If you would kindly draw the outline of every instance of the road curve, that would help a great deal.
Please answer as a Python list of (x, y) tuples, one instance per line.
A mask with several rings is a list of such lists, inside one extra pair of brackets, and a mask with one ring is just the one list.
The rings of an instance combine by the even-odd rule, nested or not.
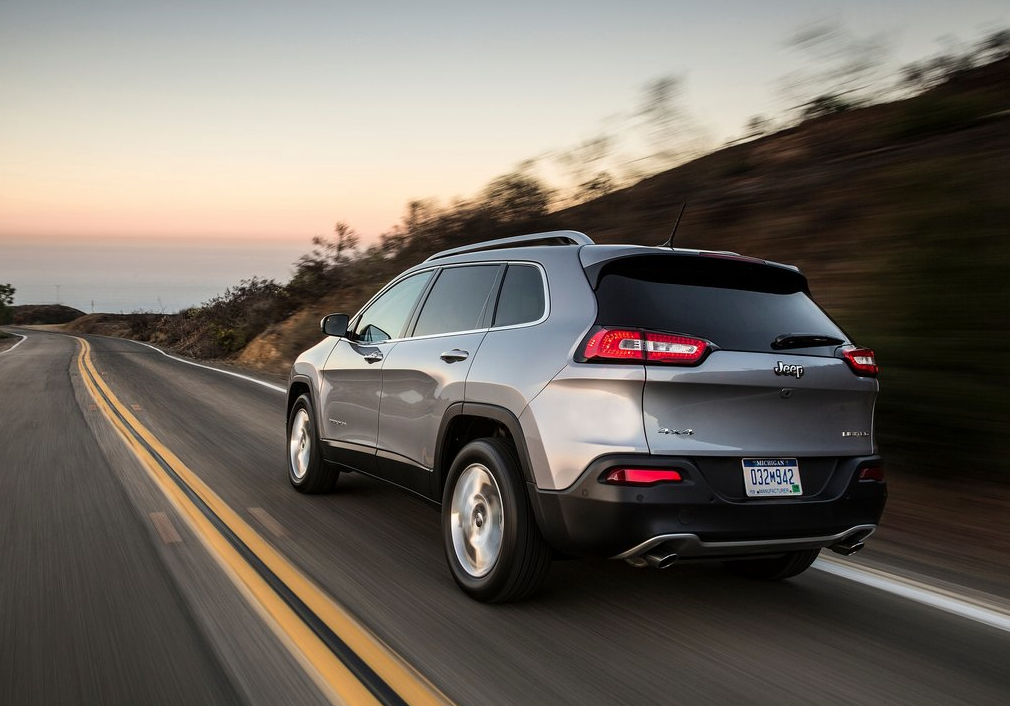
[[(707, 565), (685, 565), (658, 572), (600, 560), (556, 562), (540, 595), (522, 604), (491, 607), (468, 601), (452, 583), (440, 547), (437, 513), (420, 501), (362, 476), (344, 474), (332, 496), (304, 497), (290, 490), (284, 472), (283, 394), (273, 389), (178, 362), (133, 342), (89, 336), (94, 372), (143, 428), (288, 563), (445, 698), (457, 704), (924, 704), (1004, 704), (1010, 689), (1010, 634), (817, 570), (778, 584), (749, 582)], [(30, 331), (25, 342), (0, 357), (0, 703), (322, 703), (336, 699), (269, 616), (168, 500), (95, 403), (81, 375), (78, 341), (68, 336)]]

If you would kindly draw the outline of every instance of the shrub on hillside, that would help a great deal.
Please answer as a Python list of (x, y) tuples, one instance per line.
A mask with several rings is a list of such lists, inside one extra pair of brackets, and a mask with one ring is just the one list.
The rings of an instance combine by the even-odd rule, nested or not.
[(11, 324), (13, 317), (13, 313), (10, 306), (13, 302), (15, 292), (15, 288), (9, 284), (0, 284), (0, 325)]
[(283, 319), (293, 311), (292, 302), (285, 288), (273, 280), (255, 277), (242, 281), (199, 307), (183, 310), (176, 314), (162, 316), (149, 337), (152, 342), (174, 348), (185, 354), (200, 358), (220, 358), (236, 353), (271, 324)]

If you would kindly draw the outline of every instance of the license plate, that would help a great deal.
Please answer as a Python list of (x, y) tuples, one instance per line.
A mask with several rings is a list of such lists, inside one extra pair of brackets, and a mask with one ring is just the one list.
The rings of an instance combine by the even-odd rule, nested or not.
[(743, 459), (743, 474), (745, 490), (748, 497), (766, 497), (803, 495), (797, 459), (766, 459)]

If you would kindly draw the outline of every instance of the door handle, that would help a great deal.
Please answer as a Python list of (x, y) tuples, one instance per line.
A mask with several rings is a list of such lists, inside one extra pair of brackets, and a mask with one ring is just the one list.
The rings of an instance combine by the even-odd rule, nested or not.
[(377, 351), (364, 356), (364, 360), (369, 363), (373, 363), (381, 361), (384, 358), (381, 352)]
[(469, 357), (469, 352), (461, 349), (455, 349), (443, 353), (439, 356), (442, 360), (448, 363), (452, 363), (462, 361)]

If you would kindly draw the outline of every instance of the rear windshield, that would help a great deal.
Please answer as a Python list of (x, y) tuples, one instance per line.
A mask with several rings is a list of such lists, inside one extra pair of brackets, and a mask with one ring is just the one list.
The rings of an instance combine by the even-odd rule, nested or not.
[[(597, 289), (598, 311), (597, 323), (604, 326), (632, 327), (678, 333), (707, 339), (722, 349), (761, 352), (781, 352), (771, 345), (779, 337), (791, 334), (814, 334), (847, 341), (846, 334), (808, 297), (805, 278), (795, 271), (761, 263), (694, 256), (657, 256), (651, 255), (625, 258), (608, 263), (600, 270)], [(837, 343), (789, 347), (805, 354), (831, 355)]]

